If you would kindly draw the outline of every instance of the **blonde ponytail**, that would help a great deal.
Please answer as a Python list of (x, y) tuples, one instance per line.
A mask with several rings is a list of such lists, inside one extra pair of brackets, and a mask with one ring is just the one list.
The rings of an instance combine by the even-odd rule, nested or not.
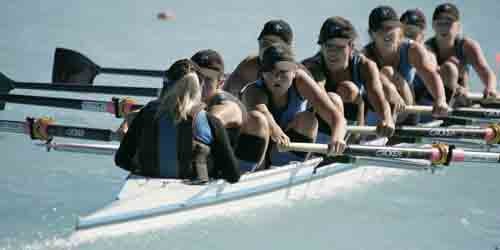
[(199, 80), (197, 75), (193, 72), (187, 74), (173, 84), (175, 85), (162, 97), (160, 107), (158, 111), (157, 116), (165, 114), (173, 119), (176, 124), (182, 121), (187, 119), (190, 112), (193, 107), (201, 102), (201, 92)]

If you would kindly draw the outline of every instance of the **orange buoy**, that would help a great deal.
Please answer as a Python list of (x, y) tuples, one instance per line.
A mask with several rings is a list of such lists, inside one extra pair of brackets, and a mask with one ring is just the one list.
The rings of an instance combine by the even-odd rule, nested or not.
[(170, 20), (174, 20), (175, 18), (175, 14), (173, 12), (169, 11), (162, 11), (164, 12), (159, 12), (157, 15), (157, 19), (166, 21)]

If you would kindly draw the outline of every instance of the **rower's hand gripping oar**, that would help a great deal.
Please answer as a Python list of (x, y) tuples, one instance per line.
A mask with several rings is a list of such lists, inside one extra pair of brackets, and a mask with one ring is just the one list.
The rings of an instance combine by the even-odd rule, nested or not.
[(69, 82), (92, 84), (96, 76), (101, 73), (113, 74), (117, 74), (139, 76), (160, 77), (164, 77), (164, 71), (160, 70), (129, 69), (119, 68), (108, 68), (99, 66), (87, 57), (76, 51), (63, 48), (56, 48), (54, 56), (54, 60), (52, 76), (52, 82), (58, 82), (62, 83)]

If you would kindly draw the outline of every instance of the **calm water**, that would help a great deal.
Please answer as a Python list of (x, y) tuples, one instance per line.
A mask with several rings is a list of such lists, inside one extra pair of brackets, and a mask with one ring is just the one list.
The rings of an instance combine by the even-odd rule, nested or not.
[[(111, 201), (126, 173), (115, 167), (110, 157), (51, 152), (35, 147), (26, 136), (0, 134), (0, 249), (301, 249), (493, 249), (500, 246), (500, 187), (499, 183), (500, 169), (481, 165), (462, 165), (437, 175), (399, 171), (370, 169), (354, 172), (351, 177), (342, 176), (337, 179), (340, 184), (331, 188), (326, 184), (321, 196), (303, 197), (226, 214), (215, 213), (183, 221), (167, 228), (145, 233), (80, 242), (70, 237), (77, 216), (89, 213)], [(224, 55), (228, 71), (257, 47), (256, 38), (263, 24), (271, 18), (284, 18), (291, 24), (295, 33), (295, 48), (300, 59), (317, 51), (316, 41), (321, 23), (329, 16), (342, 15), (350, 19), (357, 27), (363, 43), (367, 41), (367, 15), (378, 3), (365, 0), (341, 1), (250, 1), (246, 3), (230, 1), (193, 2), (179, 1), (81, 1), (46, 1), (42, 2), (20, 0), (5, 2), (0, 12), (3, 36), (0, 40), (0, 71), (16, 81), (50, 82), (53, 54), (55, 47), (71, 48), (80, 51), (102, 66), (164, 69), (178, 58), (191, 56), (196, 50), (210, 48), (218, 50)], [(499, 1), (488, 0), (477, 2), (456, 1), (462, 11), (464, 32), (480, 42), (490, 64), (494, 67), (500, 36), (497, 32)], [(110, 115), (7, 104), (7, 110), (0, 113), (0, 119), (21, 120), (28, 116), (53, 116), (59, 123), (107, 128), (116, 128), (120, 122)], [(157, 79), (105, 76), (99, 76), (97, 83), (158, 87), (161, 83)], [(415, 1), (398, 0), (390, 3), (400, 12), (407, 8), (421, 7), (430, 18), (437, 1), (420, 1), (418, 7)], [(109, 96), (50, 93), (17, 90), (12, 92), (106, 100)], [(178, 17), (173, 21), (157, 21), (156, 13), (171, 10)], [(481, 89), (474, 75), (473, 89)]]

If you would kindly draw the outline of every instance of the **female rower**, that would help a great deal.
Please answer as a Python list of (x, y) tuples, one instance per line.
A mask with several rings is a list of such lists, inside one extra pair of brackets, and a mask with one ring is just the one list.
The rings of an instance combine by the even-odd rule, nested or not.
[[(354, 44), (357, 37), (357, 33), (351, 22), (341, 17), (330, 17), (323, 24), (321, 28), (318, 43), (321, 47), (319, 52), (314, 56), (304, 60), (302, 63), (311, 73), (315, 81), (323, 85), (327, 92), (335, 92), (340, 95), (344, 103), (344, 112), (345, 118), (349, 121), (357, 121), (360, 125), (364, 124), (364, 113), (363, 108), (366, 100), (370, 110), (374, 110), (380, 118), (376, 128), (380, 136), (392, 136), (394, 129), (394, 124), (389, 105), (385, 98), (377, 66), (374, 62), (361, 54), (355, 51)], [(320, 120), (320, 132), (325, 132)]]
[(170, 83), (164, 86), (160, 98), (149, 103), (139, 112), (125, 135), (115, 156), (115, 163), (122, 168), (136, 174), (150, 177), (184, 179), (201, 182), (205, 182), (212, 178), (222, 178), (232, 183), (238, 181), (240, 176), (238, 164), (228, 138), (226, 131), (219, 120), (205, 111), (201, 99), (201, 88), (196, 71), (199, 71), (198, 66), (188, 59), (183, 59), (174, 63), (166, 73)]
[[(439, 65), (435, 56), (428, 48), (426, 48), (429, 61), (436, 66), (445, 87), (445, 91), (447, 102), (450, 106), (467, 106), (467, 102), (465, 98), (465, 94), (459, 86), (458, 83), (458, 70), (455, 64), (449, 61)], [(424, 45), (425, 40), (426, 18), (423, 12), (418, 9), (411, 9), (404, 12), (401, 17), (400, 20), (403, 26), (404, 34), (407, 39), (411, 39), (417, 43)], [(432, 105), (433, 101), (432, 95), (429, 92), (425, 86), (424, 82), (418, 73), (413, 80), (413, 88), (416, 104), (423, 105)], [(433, 118), (430, 116), (425, 116), (428, 118), (421, 117), (420, 122), (429, 121)]]
[(428, 47), (436, 56), (438, 64), (442, 65), (446, 63), (453, 63), (458, 69), (458, 91), (466, 96), (468, 89), (468, 82), (470, 65), (474, 68), (485, 87), (483, 93), (485, 97), (494, 99), (497, 97), (496, 84), (496, 76), (489, 66), (478, 42), (468, 37), (463, 37), (460, 33), (461, 27), (459, 10), (456, 6), (450, 3), (447, 3), (437, 6), (433, 14), (432, 21), (432, 27), (436, 35), (425, 42)]
[[(433, 107), (433, 116), (446, 116), (448, 108), (445, 96), (443, 83), (437, 71), (436, 67), (427, 57), (425, 47), (413, 41), (404, 39), (400, 21), (398, 16), (394, 9), (388, 6), (380, 6), (372, 10), (369, 17), (369, 32), (372, 42), (365, 46), (364, 53), (368, 57), (377, 63), (381, 73), (381, 79), (389, 99), (393, 98), (395, 94), (394, 89), (396, 89), (398, 94), (402, 97), (406, 105), (413, 105), (415, 100), (412, 91), (412, 84), (414, 79), (415, 73), (419, 74), (434, 100)], [(415, 121), (410, 121), (410, 123), (415, 123)]]
[(260, 77), (261, 58), (263, 50), (274, 43), (283, 43), (292, 46), (293, 34), (291, 27), (285, 20), (269, 20), (264, 26), (258, 37), (258, 42), (259, 50), (257, 55), (250, 55), (242, 61), (230, 75), (224, 84), (223, 89), (238, 97), (241, 89), (248, 83), (256, 81)]
[[(290, 47), (282, 43), (278, 43), (270, 46), (263, 51), (261, 65), (262, 76), (256, 81), (247, 85), (242, 91), (242, 99), (248, 109), (258, 111), (265, 117), (270, 137), (274, 143), (287, 145), (290, 141), (297, 142), (314, 142), (317, 133), (318, 123), (313, 112), (307, 111), (307, 101), (318, 112), (320, 116), (329, 126), (331, 132), (330, 143), (330, 154), (343, 152), (345, 145), (344, 138), (346, 131), (346, 122), (341, 111), (335, 106), (327, 94), (304, 70), (299, 68)], [(272, 165), (282, 165), (288, 163), (292, 160), (304, 160), (307, 155), (300, 153), (278, 153), (273, 147), (270, 159)]]

